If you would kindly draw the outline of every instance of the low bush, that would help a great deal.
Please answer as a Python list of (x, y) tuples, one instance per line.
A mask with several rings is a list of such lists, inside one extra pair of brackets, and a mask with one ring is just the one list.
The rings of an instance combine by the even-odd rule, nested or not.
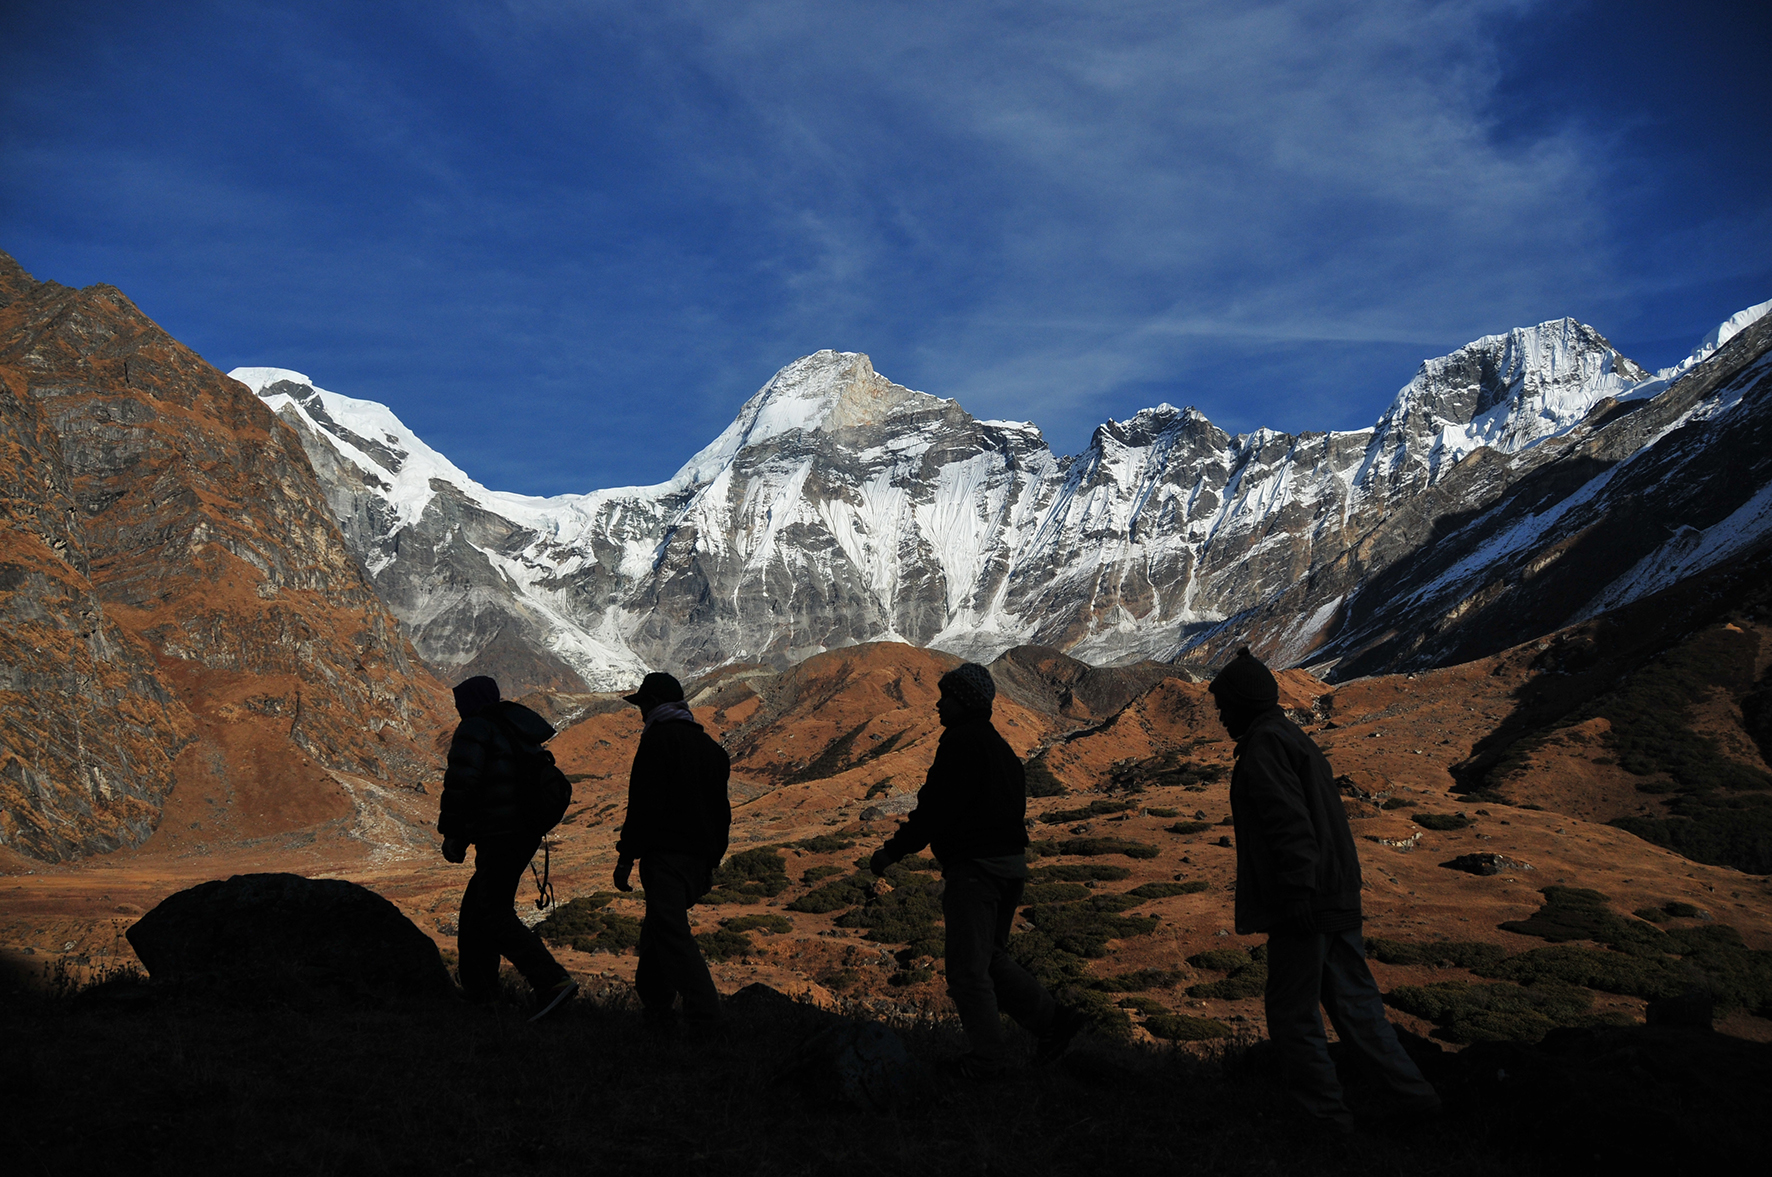
[(1159, 1014), (1167, 1012), (1167, 1007), (1155, 999), (1136, 996), (1124, 996), (1116, 999), (1115, 1004), (1121, 1008), (1135, 1011), (1142, 1014)]
[(616, 953), (639, 945), (641, 920), (630, 916), (601, 911), (614, 897), (614, 893), (598, 893), (592, 896), (577, 898), (555, 908), (548, 917), (535, 926), (535, 931), (548, 943), (569, 945), (578, 951)]
[(1083, 863), (1079, 864), (1059, 864), (1036, 867), (1030, 871), (1031, 883), (1055, 882), (1118, 881), (1131, 877), (1129, 868), (1107, 864)]
[(1144, 1028), (1155, 1037), (1171, 1041), (1202, 1041), (1229, 1037), (1232, 1033), (1229, 1026), (1215, 1019), (1177, 1013), (1162, 1012), (1152, 1014), (1145, 1019)]
[(1041, 816), (1038, 820), (1046, 824), (1059, 824), (1085, 820), (1100, 816), (1122, 813), (1134, 808), (1133, 803), (1101, 800), (1096, 800), (1083, 807), (1052, 811)]
[(1250, 953), (1236, 948), (1220, 948), (1202, 952), (1187, 958), (1187, 963), (1194, 968), (1222, 972), (1234, 972), (1248, 966), (1251, 962)]
[(1491, 983), (1452, 981), (1419, 986), (1399, 986), (1385, 997), (1393, 1007), (1435, 1023), (1439, 1028), (1434, 1035), (1456, 1043), (1487, 1041), (1537, 1041), (1554, 1028), (1611, 1020), (1591, 1017), (1592, 995), (1585, 989), (1555, 982), (1529, 987), (1505, 982)]
[(1677, 901), (1672, 901), (1663, 905), (1662, 909), (1670, 918), (1697, 918), (1702, 914), (1699, 908), (1691, 904)]
[(1029, 846), (1028, 851), (1045, 857), (1062, 856), (1091, 857), (1112, 854), (1118, 854), (1137, 859), (1155, 858), (1159, 853), (1158, 847), (1150, 844), (1124, 839), (1108, 837), (1078, 837), (1061, 840), (1036, 842)]
[(1182, 835), (1190, 835), (1199, 833), (1211, 828), (1210, 823), (1196, 820), (1189, 820), (1177, 822), (1165, 828), (1166, 832)]
[(1047, 931), (1037, 929), (1011, 935), (1008, 953), (1062, 1003), (1084, 1011), (1095, 1031), (1109, 1038), (1122, 1041), (1129, 1037), (1131, 1022), (1125, 1011), (1118, 1008), (1106, 994), (1095, 989), (1084, 959), (1076, 953), (1063, 948)]
[(1023, 901), (1033, 904), (1070, 902), (1087, 898), (1091, 895), (1090, 889), (1082, 884), (1068, 882), (1037, 883), (1026, 887), (1023, 893)]
[(801, 874), (801, 883), (808, 886), (816, 884), (819, 880), (843, 874), (843, 868), (835, 865), (822, 865), (809, 868)]
[(1207, 889), (1207, 884), (1202, 880), (1190, 880), (1183, 882), (1152, 882), (1139, 885), (1126, 893), (1141, 900), (1150, 900), (1185, 894), (1201, 892)]
[(1462, 813), (1452, 814), (1441, 814), (1417, 811), (1411, 814), (1411, 820), (1426, 829), (1434, 831), (1447, 832), (1465, 829), (1475, 824), (1470, 816)]
[(1173, 987), (1183, 979), (1183, 971), (1176, 969), (1147, 968), (1097, 979), (1092, 986), (1106, 992), (1135, 992)]
[(787, 910), (812, 914), (824, 914), (864, 903), (870, 896), (875, 879), (869, 872), (858, 872), (845, 878), (821, 885), (786, 904)]
[(763, 846), (731, 855), (713, 874), (713, 889), (700, 902), (712, 904), (733, 903), (742, 904), (755, 904), (778, 895), (789, 885), (785, 862), (775, 847)]
[(1232, 948), (1213, 949), (1188, 958), (1188, 963), (1195, 968), (1226, 972), (1227, 976), (1222, 980), (1197, 984), (1189, 987), (1186, 992), (1190, 997), (1232, 1000), (1260, 995), (1264, 989), (1267, 975), (1265, 945), (1247, 952)]
[(721, 926), (732, 932), (741, 933), (760, 930), (772, 934), (784, 934), (793, 931), (793, 922), (785, 916), (773, 913), (759, 913), (728, 918), (721, 921)]
[(1407, 799), (1397, 797), (1393, 797), (1386, 800), (1382, 803), (1381, 808), (1385, 810), (1396, 810), (1405, 808), (1415, 803)]
[(1052, 772), (1046, 763), (1045, 754), (1041, 753), (1025, 762), (1024, 767), (1025, 790), (1028, 797), (1041, 798), (1065, 795), (1068, 791)]
[(794, 848), (809, 853), (830, 853), (849, 849), (857, 845), (854, 838), (830, 834), (821, 834), (788, 844)]
[(1482, 975), (1534, 986), (1552, 982), (1649, 999), (1676, 996), (1691, 988), (1698, 979), (1694, 971), (1668, 958), (1566, 944), (1530, 950), (1480, 970)]
[(696, 935), (695, 940), (708, 960), (717, 962), (750, 956), (755, 950), (755, 946), (747, 935), (728, 927), (723, 927), (714, 931)]
[(852, 909), (836, 920), (838, 926), (867, 929), (867, 939), (878, 943), (908, 945), (913, 954), (940, 958), (944, 953), (942, 934), (938, 922), (941, 918), (937, 881), (905, 876), (891, 892), (881, 895), (868, 895), (863, 906)]
[(1670, 917), (1664, 909), (1657, 907), (1646, 907), (1637, 909), (1632, 913), (1639, 918), (1655, 923), (1663, 923)]
[(1407, 966), (1457, 967), (1479, 972), (1496, 966), (1507, 957), (1506, 949), (1499, 945), (1480, 942), (1451, 941), (1409, 942), (1374, 937), (1366, 939), (1366, 950), (1369, 956), (1384, 963)]
[(1144, 812), (1149, 816), (1166, 819), (1175, 818), (1180, 816), (1180, 811), (1176, 809), (1170, 808), (1149, 807)]
[[(1152, 934), (1160, 922), (1155, 917), (1122, 915), (1098, 907), (1095, 899), (1087, 902), (1037, 905), (1025, 910), (1030, 923), (1051, 938), (1058, 947), (1077, 956), (1094, 959), (1107, 955), (1107, 941)], [(1118, 897), (1097, 897), (1107, 900), (1106, 906), (1111, 907)]]

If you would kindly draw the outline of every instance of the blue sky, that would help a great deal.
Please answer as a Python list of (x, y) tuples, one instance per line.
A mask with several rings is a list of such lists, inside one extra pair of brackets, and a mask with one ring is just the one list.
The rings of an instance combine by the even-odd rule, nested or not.
[(976, 416), (1035, 420), (1059, 453), (1077, 452), (1097, 423), (1160, 401), (1197, 405), (1224, 428), (1357, 428), (1371, 423), (1420, 361), (1481, 335), (1574, 314), (1651, 368), (1673, 362), (1719, 319), (1772, 295), (1771, 13), (1767, 4), (1581, 2), (982, 3), (712, 2), (45, 3), (22, 0), (0, 14), (0, 244), (39, 278), (115, 285), (214, 364), (291, 366), (333, 390), (383, 401), (474, 476), (495, 488), (547, 494), (666, 479), (780, 366), (822, 346), (868, 352), (887, 377), (958, 401)]

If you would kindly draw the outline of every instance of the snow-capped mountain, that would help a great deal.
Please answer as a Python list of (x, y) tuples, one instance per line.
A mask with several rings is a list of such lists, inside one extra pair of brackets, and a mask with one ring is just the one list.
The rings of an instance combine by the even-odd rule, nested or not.
[(608, 689), (632, 683), (646, 667), (691, 672), (729, 661), (791, 661), (825, 648), (889, 638), (987, 658), (1020, 643), (1049, 644), (1096, 663), (1177, 656), (1247, 639), (1283, 663), (1350, 654), (1350, 620), (1370, 613), (1368, 585), (1442, 539), (1450, 523), (1565, 456), (1636, 406), (1672, 401), (1762, 326), (1771, 302), (1734, 316), (1681, 365), (1651, 377), (1591, 328), (1568, 318), (1481, 339), (1424, 365), (1370, 430), (1228, 435), (1195, 410), (1162, 405), (1100, 426), (1082, 455), (1055, 457), (1031, 423), (974, 420), (954, 402), (892, 384), (861, 354), (822, 351), (786, 366), (744, 405), (734, 422), (665, 484), (538, 499), (487, 490), (415, 436), (386, 407), (319, 389), (301, 373), (261, 367), (234, 371), (302, 436), (345, 535), (424, 657), (450, 677), (486, 671), (525, 685)]

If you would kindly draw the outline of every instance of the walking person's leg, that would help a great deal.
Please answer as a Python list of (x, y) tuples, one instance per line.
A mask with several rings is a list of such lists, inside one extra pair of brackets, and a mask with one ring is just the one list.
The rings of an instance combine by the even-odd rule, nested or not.
[(464, 892), (458, 917), (457, 945), (459, 978), (463, 994), (469, 1001), (486, 1002), (496, 999), (499, 954), (490, 911), (487, 907), (487, 894), (494, 889), (487, 876), (484, 849), (477, 846), (474, 872)]
[(991, 969), (1000, 895), (991, 877), (965, 863), (944, 871), (945, 886), (941, 897), (945, 926), (945, 962), (948, 994), (956, 1007), (973, 1059), (981, 1073), (1000, 1070), (1007, 1062), (1007, 1043), (1000, 1017), (998, 999)]
[(1342, 1085), (1329, 1056), (1320, 1008), (1324, 983), (1324, 966), (1328, 937), (1317, 933), (1274, 932), (1269, 935), (1267, 961), (1268, 976), (1264, 994), (1268, 1033), (1279, 1059), (1283, 1080), (1288, 1090), (1310, 1115), (1351, 1127), (1351, 1116), (1344, 1101)]
[(1441, 1105), (1437, 1093), (1403, 1049), (1385, 1013), (1382, 996), (1367, 963), (1359, 930), (1327, 934), (1322, 1001), (1340, 1038), (1356, 1047), (1375, 1064), (1384, 1081), (1406, 1106), (1426, 1110)]
[(544, 993), (567, 979), (566, 970), (555, 960), (538, 934), (522, 922), (514, 910), (516, 892), (526, 869), (539, 844), (539, 838), (517, 835), (493, 839), (481, 846), (476, 862), (476, 880), (485, 872), (484, 906), (487, 932), (497, 955), (509, 960), (537, 994)]
[(1058, 1006), (1048, 991), (1008, 953), (1008, 943), (1015, 913), (1024, 889), (1022, 879), (993, 878), (989, 879), (995, 886), (997, 893), (988, 970), (998, 1007), (1035, 1036), (1043, 1036), (1052, 1029)]
[(689, 856), (655, 853), (640, 860), (641, 881), (646, 897), (646, 913), (642, 930), (641, 964), (646, 973), (636, 973), (636, 990), (649, 1016), (668, 1020), (672, 1000), (681, 992), (685, 1019), (695, 1027), (718, 1024), (722, 1017), (718, 994), (688, 921), (688, 907), (701, 895), (700, 882), (706, 867)]

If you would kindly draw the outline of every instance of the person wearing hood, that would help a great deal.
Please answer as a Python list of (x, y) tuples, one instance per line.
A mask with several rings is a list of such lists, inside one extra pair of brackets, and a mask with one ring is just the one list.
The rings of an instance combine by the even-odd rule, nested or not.
[(1353, 1124), (1327, 1044), (1319, 1007), (1326, 1007), (1339, 1037), (1370, 1059), (1404, 1113), (1430, 1114), (1440, 1109), (1441, 1099), (1400, 1045), (1366, 961), (1362, 940), (1361, 867), (1331, 766), (1319, 748), (1278, 706), (1278, 680), (1245, 646), (1214, 678), (1209, 688), (1223, 724), (1236, 743), (1230, 797), (1237, 848), (1235, 926), (1238, 934), (1268, 933), (1266, 1018), (1288, 1089), (1308, 1113), (1345, 1131)]
[(688, 921), (688, 909), (712, 888), (712, 874), (727, 850), (731, 813), (728, 791), (730, 764), (726, 751), (694, 720), (679, 682), (668, 673), (648, 673), (637, 690), (624, 698), (641, 710), (643, 729), (630, 774), (627, 809), (618, 839), (614, 885), (619, 891), (630, 892), (633, 867), (638, 860), (645, 905), (635, 987), (648, 1027), (667, 1034), (676, 1026), (675, 999), (681, 994), (684, 1019), (693, 1030), (707, 1030), (721, 1023), (719, 996)]
[(1028, 877), (1024, 765), (991, 722), (996, 687), (987, 667), (966, 662), (941, 677), (936, 710), (944, 728), (915, 809), (870, 861), (872, 873), (883, 875), (897, 861), (930, 845), (942, 867), (945, 964), (949, 995), (957, 1008), (970, 1050), (955, 1063), (962, 1077), (983, 1081), (1000, 1077), (1009, 1066), (1009, 1046), (998, 1011), (1006, 1013), (1037, 1037), (1036, 1062), (1049, 1062), (1060, 1056), (1087, 1020), (1081, 1012), (1061, 1005), (1007, 952), (1011, 924)]
[(497, 999), (499, 958), (508, 959), (529, 984), (536, 997), (535, 1019), (548, 1015), (573, 997), (578, 988), (533, 930), (524, 925), (514, 911), (515, 895), (524, 872), (539, 847), (542, 833), (525, 828), (520, 801), (522, 745), (538, 746), (555, 735), (555, 729), (532, 709), (501, 699), (497, 682), (489, 676), (474, 676), (454, 688), (455, 705), (461, 718), (449, 747), (438, 821), (443, 856), (452, 863), (464, 862), (469, 845), (476, 847), (475, 871), (463, 895), (458, 928), (458, 970), (464, 996), (477, 1003)]

